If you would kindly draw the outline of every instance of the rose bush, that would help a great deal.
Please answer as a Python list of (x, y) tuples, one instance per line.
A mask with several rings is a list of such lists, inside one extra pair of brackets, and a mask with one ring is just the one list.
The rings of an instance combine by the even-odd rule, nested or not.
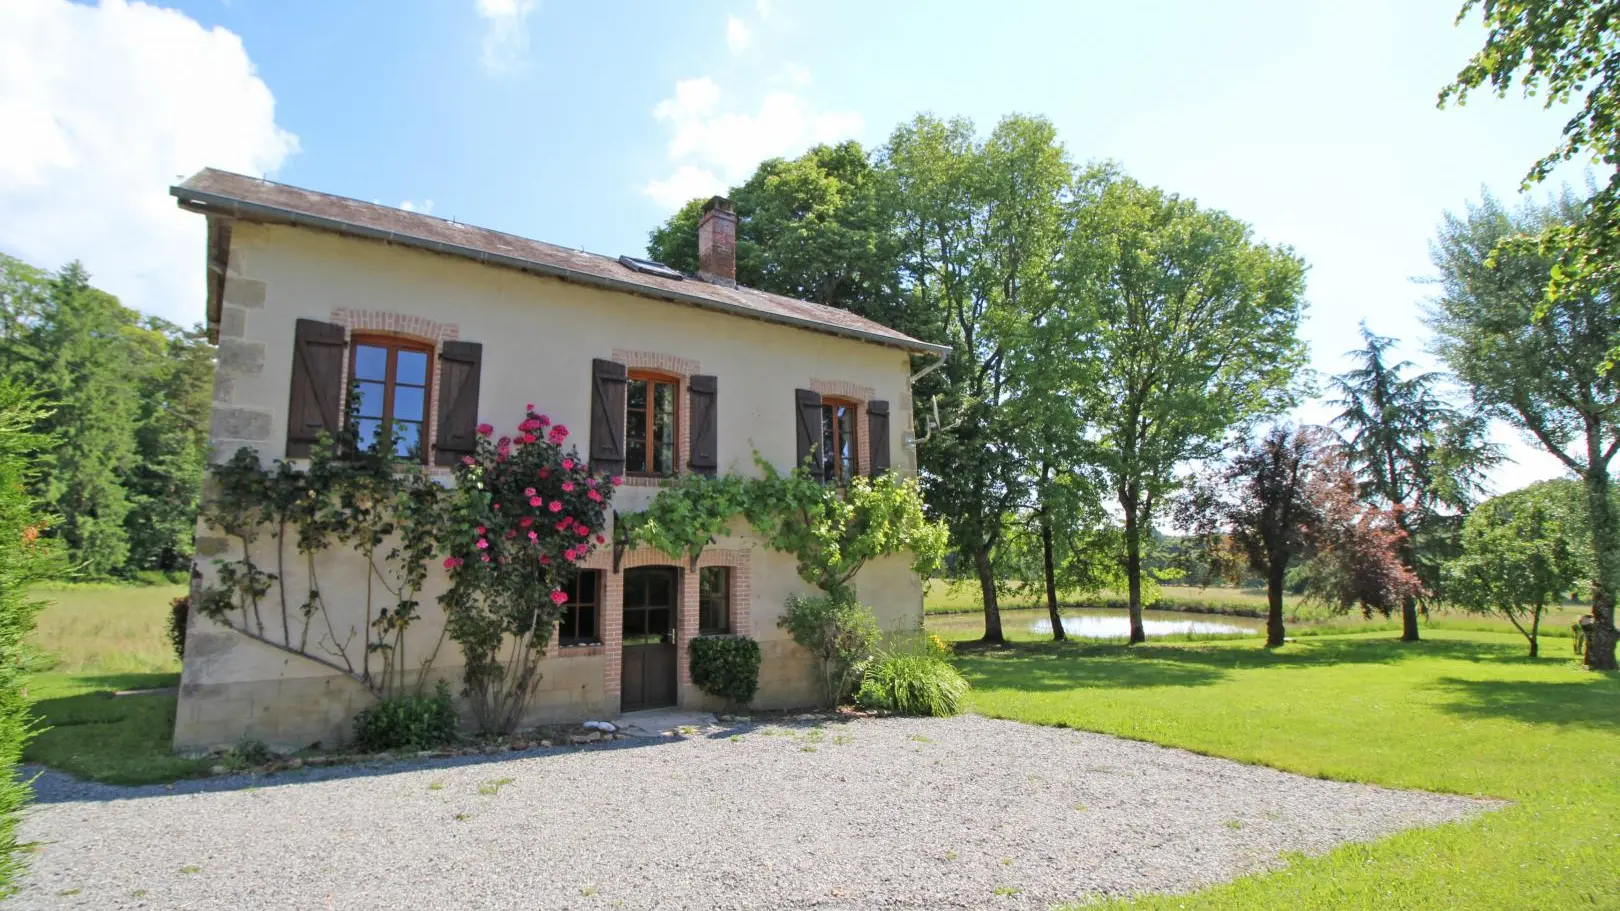
[(538, 664), (579, 567), (596, 547), (607, 544), (607, 521), (613, 490), (622, 479), (593, 474), (574, 449), (564, 447), (570, 432), (530, 406), (512, 434), (496, 437), (492, 425), (480, 424), (477, 449), (456, 468), (456, 485), (441, 542), (451, 583), (440, 602), (446, 613), (449, 636), (463, 647), (465, 693), (480, 730), (506, 732), (515, 728), (540, 678)]

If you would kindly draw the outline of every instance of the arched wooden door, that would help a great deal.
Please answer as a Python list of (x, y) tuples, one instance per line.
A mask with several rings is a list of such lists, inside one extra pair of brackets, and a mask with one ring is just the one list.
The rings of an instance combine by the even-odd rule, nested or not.
[(621, 710), (626, 712), (675, 705), (677, 701), (676, 676), (677, 669), (676, 636), (679, 584), (678, 570), (673, 567), (657, 566), (632, 568), (625, 570), (623, 609), (623, 650), (621, 680)]

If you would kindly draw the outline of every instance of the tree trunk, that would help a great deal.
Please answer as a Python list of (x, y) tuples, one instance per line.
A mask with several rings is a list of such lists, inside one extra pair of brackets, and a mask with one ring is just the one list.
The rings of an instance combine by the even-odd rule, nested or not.
[(1283, 610), (1283, 602), (1285, 586), (1286, 565), (1279, 567), (1274, 565), (1268, 574), (1267, 647), (1279, 647), (1284, 644), (1285, 634)]
[[(1592, 670), (1616, 670), (1616, 631), (1614, 626), (1615, 586), (1620, 566), (1620, 543), (1617, 539), (1616, 519), (1609, 500), (1609, 481), (1606, 464), (1599, 457), (1589, 460), (1585, 482), (1591, 541), (1595, 562), (1592, 584), (1591, 624), (1586, 645), (1585, 665)], [(1596, 447), (1589, 445), (1589, 452)]]
[(1126, 546), (1125, 565), (1128, 583), (1128, 602), (1130, 622), (1129, 644), (1145, 643), (1145, 629), (1143, 624), (1141, 596), (1141, 564), (1140, 529), (1137, 512), (1138, 505), (1134, 497), (1121, 496), (1121, 503), (1125, 516), (1125, 542)]
[(1413, 597), (1408, 597), (1403, 600), (1401, 611), (1403, 630), (1401, 641), (1410, 642), (1420, 641), (1418, 619), (1417, 600)]
[(1529, 657), (1534, 658), (1538, 657), (1538, 637), (1539, 625), (1544, 608), (1540, 605), (1536, 605), (1529, 637)]
[(984, 608), (985, 624), (985, 632), (981, 642), (998, 645), (1005, 644), (998, 604), (994, 575), (988, 549), (982, 546), (974, 548), (973, 558), (975, 567), (981, 587)]
[(1055, 580), (1053, 536), (1049, 518), (1043, 511), (1041, 518), (1041, 534), (1043, 554), (1043, 570), (1047, 604), (1054, 641), (1065, 641), (1066, 633), (1063, 627), (1059, 610)]

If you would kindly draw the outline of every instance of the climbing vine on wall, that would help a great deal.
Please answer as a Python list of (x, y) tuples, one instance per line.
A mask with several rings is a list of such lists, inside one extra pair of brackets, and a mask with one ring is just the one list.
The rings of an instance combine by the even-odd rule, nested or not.
[(724, 533), (736, 517), (744, 518), (769, 547), (794, 556), (800, 577), (835, 599), (853, 600), (853, 578), (869, 560), (892, 554), (910, 553), (919, 575), (931, 575), (944, 555), (947, 533), (943, 525), (927, 518), (916, 482), (888, 472), (876, 478), (854, 478), (845, 489), (825, 485), (801, 469), (782, 474), (756, 454), (759, 477), (689, 475), (660, 491), (645, 511), (621, 516), (626, 545), (645, 545), (695, 562), (703, 547)]
[[(268, 645), (303, 656), (355, 679), (380, 697), (396, 694), (425, 680), (444, 638), (422, 659), (416, 674), (409, 676), (405, 652), (406, 631), (420, 618), (420, 597), (444, 517), (445, 493), (419, 463), (403, 463), (392, 456), (393, 444), (386, 433), (371, 446), (360, 446), (353, 410), (359, 398), (351, 393), (345, 431), (316, 443), (307, 470), (281, 460), (266, 468), (252, 449), (242, 448), (227, 463), (216, 465), (202, 515), (234, 542), (236, 555), (216, 561), (216, 583), (200, 593), (198, 612)], [(365, 561), (365, 583), (354, 591), (327, 592), (320, 583), (316, 556), (334, 545), (350, 547)], [(289, 545), (304, 565), (302, 597), (294, 593), (293, 578), (288, 572)], [(359, 601), (358, 610), (340, 611), (339, 616), (362, 615), (361, 625), (334, 620), (333, 599)]]

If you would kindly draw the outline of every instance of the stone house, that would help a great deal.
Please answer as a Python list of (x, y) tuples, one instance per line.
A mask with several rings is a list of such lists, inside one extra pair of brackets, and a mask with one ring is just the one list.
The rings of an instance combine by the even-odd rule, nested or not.
[[(361, 419), (389, 423), (397, 436), (415, 441), (431, 472), (451, 484), (451, 466), (472, 448), (478, 423), (512, 424), (529, 401), (581, 432), (575, 438), (594, 466), (626, 477), (613, 502), (619, 512), (639, 510), (679, 472), (754, 473), (754, 452), (783, 470), (811, 456), (830, 480), (887, 470), (915, 474), (911, 392), (912, 374), (942, 360), (947, 352), (845, 311), (738, 286), (735, 281), (735, 215), (726, 199), (712, 199), (699, 230), (701, 270), (695, 277), (635, 258), (594, 255), (443, 219), (207, 169), (170, 190), (182, 208), (207, 219), (207, 321), (219, 351), (210, 434), (215, 462), (251, 447), (264, 462), (306, 459), (318, 434), (336, 430), (347, 384), (372, 389)], [(652, 550), (592, 553), (549, 646), (528, 723), (560, 723), (661, 706), (714, 707), (690, 682), (686, 644), (699, 634), (738, 633), (759, 639), (764, 654), (756, 707), (791, 707), (814, 702), (818, 687), (811, 661), (776, 624), (787, 596), (808, 591), (789, 557), (759, 545), (740, 522), (693, 565)], [(345, 741), (354, 715), (374, 699), (354, 678), (192, 612), (173, 745), (188, 752), (253, 737), (280, 748)], [(916, 627), (921, 621), (922, 584), (904, 558), (870, 563), (856, 579), (857, 591), (886, 628)], [(443, 576), (429, 579), (411, 641), (429, 648), (443, 630)], [(321, 555), (321, 589), (364, 586), (370, 566), (341, 551)], [(196, 586), (212, 584), (227, 541), (199, 522)], [(433, 673), (456, 682), (459, 660), (441, 658)], [(291, 586), (302, 570), (289, 564), (282, 580)]]

